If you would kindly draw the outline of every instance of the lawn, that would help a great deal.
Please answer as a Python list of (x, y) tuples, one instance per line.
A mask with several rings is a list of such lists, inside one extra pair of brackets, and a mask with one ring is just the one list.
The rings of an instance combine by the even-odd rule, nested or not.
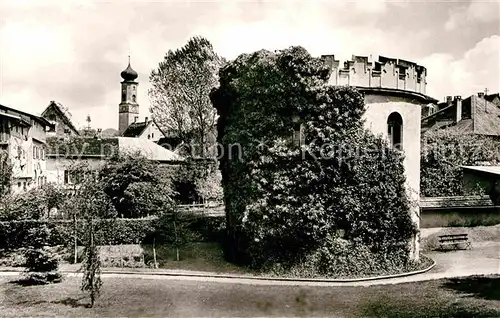
[(68, 278), (62, 283), (54, 285), (23, 287), (13, 282), (16, 277), (0, 277), (0, 317), (27, 316), (120, 316), (133, 317), (144, 316), (221, 317), (278, 316), (381, 317), (500, 317), (500, 275), (490, 277), (474, 277), (392, 285), (385, 285), (366, 287), (345, 287), (269, 286), (163, 279), (156, 277), (145, 279), (126, 277), (105, 277), (102, 295), (93, 309), (85, 308), (89, 298), (78, 290), (79, 278)]
[[(159, 268), (166, 269), (176, 269), (198, 271), (203, 271), (229, 274), (245, 274), (252, 273), (249, 269), (237, 266), (227, 261), (224, 257), (224, 253), (219, 243), (211, 242), (202, 242), (189, 245), (180, 249), (180, 260), (176, 261), (176, 249), (170, 246), (162, 245), (156, 246), (156, 257)], [(151, 245), (142, 245), (144, 252), (145, 264), (153, 264), (153, 250)]]

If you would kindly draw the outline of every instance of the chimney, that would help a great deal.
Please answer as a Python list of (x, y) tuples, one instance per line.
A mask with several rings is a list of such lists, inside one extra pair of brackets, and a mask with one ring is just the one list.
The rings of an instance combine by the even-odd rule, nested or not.
[(484, 98), (484, 92), (478, 92), (477, 94), (479, 98)]
[(136, 123), (138, 119), (138, 116), (135, 116), (134, 119), (134, 123)]
[(447, 106), (451, 106), (452, 104), (452, 96), (446, 96), (446, 100)]
[(461, 96), (455, 96), (454, 99), (454, 104), (456, 105), (455, 116), (455, 122), (458, 123), (462, 118), (462, 100)]
[(147, 125), (148, 119), (148, 117), (145, 117), (145, 122)]

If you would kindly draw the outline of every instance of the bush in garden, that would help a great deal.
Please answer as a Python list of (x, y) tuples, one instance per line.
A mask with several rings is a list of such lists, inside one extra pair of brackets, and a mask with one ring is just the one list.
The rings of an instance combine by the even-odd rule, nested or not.
[(173, 192), (169, 183), (163, 175), (165, 173), (159, 169), (158, 164), (146, 158), (138, 153), (132, 153), (115, 156), (106, 161), (104, 166), (100, 169), (98, 182), (102, 191), (106, 194), (116, 210), (118, 216), (135, 218), (161, 214), (166, 209), (173, 204)]
[(463, 172), (461, 166), (488, 165), (497, 165), (500, 161), (500, 141), (497, 137), (469, 134), (465, 134), (452, 130), (437, 130), (427, 131), (421, 138), (421, 175), (420, 188), (422, 196), (432, 197), (447, 196), (456, 196), (480, 193), (480, 189), (471, 193), (466, 193), (462, 186), (463, 178)]
[(25, 263), (26, 271), (23, 281), (29, 284), (39, 284), (56, 283), (62, 281), (62, 276), (58, 269), (58, 259), (56, 255), (47, 249), (47, 242), (50, 236), (50, 229), (46, 226), (39, 226), (41, 227), (32, 228), (28, 233), (30, 244), (25, 252)]
[[(231, 260), (251, 265), (258, 268), (272, 267), (276, 264), (291, 268), (326, 247), (333, 253), (336, 245), (327, 245), (327, 237), (341, 229), (349, 242), (358, 242), (374, 255), (388, 255), (388, 245), (408, 257), (408, 243), (417, 231), (411, 219), (409, 199), (406, 192), (403, 159), (400, 153), (388, 147), (384, 139), (363, 130), (364, 98), (355, 88), (326, 86), (329, 72), (320, 59), (313, 58), (303, 48), (294, 47), (276, 53), (265, 51), (242, 55), (222, 69), (220, 73), (220, 87), (212, 92), (212, 102), (219, 112), (218, 138), (224, 149), (220, 160), (228, 233), (227, 254)], [(300, 145), (293, 136), (300, 131), (303, 137)]]

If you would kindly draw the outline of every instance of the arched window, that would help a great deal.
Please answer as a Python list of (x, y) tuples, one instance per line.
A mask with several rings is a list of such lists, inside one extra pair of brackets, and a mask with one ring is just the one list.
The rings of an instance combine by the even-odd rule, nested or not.
[(400, 150), (403, 150), (402, 144), (403, 142), (403, 121), (401, 116), (398, 112), (394, 112), (389, 115), (387, 122), (389, 145), (393, 148)]

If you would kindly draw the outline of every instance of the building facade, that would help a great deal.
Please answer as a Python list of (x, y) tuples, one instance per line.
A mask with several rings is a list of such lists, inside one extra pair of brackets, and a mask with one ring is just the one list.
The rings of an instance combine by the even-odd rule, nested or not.
[(152, 141), (158, 143), (164, 136), (163, 132), (159, 128), (153, 120), (149, 120), (147, 116), (143, 122), (139, 122), (136, 116), (133, 123), (128, 126), (122, 134), (123, 137), (140, 138), (144, 138)]
[[(366, 127), (375, 134), (379, 134), (387, 138), (389, 145), (400, 150), (404, 153), (404, 165), (409, 196), (414, 202), (418, 203), (420, 197), (420, 134), (421, 110), (423, 106), (436, 103), (436, 100), (426, 95), (426, 71), (425, 67), (404, 60), (379, 56), (378, 61), (370, 62), (367, 57), (353, 56), (351, 60), (347, 61), (341, 66), (339, 61), (335, 59), (333, 55), (326, 55), (321, 57), (325, 64), (329, 66), (331, 73), (329, 84), (339, 86), (343, 85), (354, 86), (364, 95), (366, 111), (365, 118)], [(419, 225), (419, 209), (417, 203), (412, 209), (411, 214), (414, 224)], [(413, 256), (418, 259), (418, 236), (412, 243)]]
[(12, 166), (12, 184), (11, 188), (14, 193), (22, 192), (47, 183), (46, 166), (46, 129), (53, 127), (47, 120), (41, 117), (23, 112), (6, 106), (0, 105), (0, 147), (2, 154), (7, 156), (9, 162)]
[(52, 100), (42, 114), (42, 117), (49, 121), (52, 125), (47, 132), (48, 137), (55, 136), (61, 138), (66, 138), (79, 135), (79, 133), (71, 121), (69, 111), (60, 104)]

